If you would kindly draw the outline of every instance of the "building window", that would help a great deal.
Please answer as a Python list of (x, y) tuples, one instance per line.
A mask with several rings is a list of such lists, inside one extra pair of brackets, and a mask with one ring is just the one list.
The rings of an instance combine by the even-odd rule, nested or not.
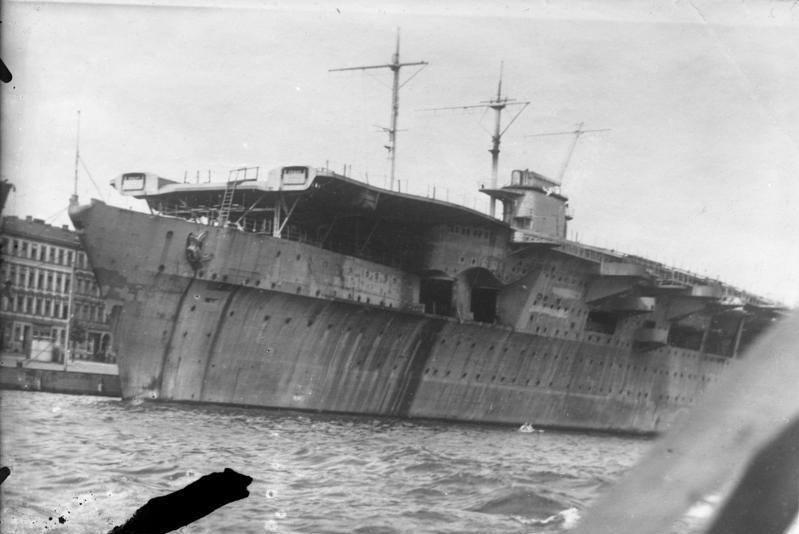
[(26, 241), (22, 241), (21, 244), (20, 252), (20, 256), (25, 257), (28, 255), (28, 242)]
[(67, 263), (68, 265), (72, 265), (73, 256), (73, 252), (72, 251), (68, 251), (67, 254)]
[(33, 325), (33, 331), (32, 335), (34, 339), (48, 339), (50, 334), (48, 326), (40, 325)]
[(49, 291), (53, 291), (53, 274), (48, 272), (47, 277), (47, 290)]
[(33, 312), (33, 298), (29, 296), (30, 297), (26, 297), (24, 309), (24, 313), (28, 314), (32, 314)]
[(59, 248), (58, 253), (58, 263), (63, 265), (64, 263), (64, 249)]
[(35, 243), (31, 243), (30, 252), (30, 256), (28, 256), (32, 259), (36, 259), (38, 255), (38, 247)]
[(39, 272), (38, 277), (36, 288), (42, 290), (46, 287), (45, 286), (44, 280), (45, 280), (43, 272)]

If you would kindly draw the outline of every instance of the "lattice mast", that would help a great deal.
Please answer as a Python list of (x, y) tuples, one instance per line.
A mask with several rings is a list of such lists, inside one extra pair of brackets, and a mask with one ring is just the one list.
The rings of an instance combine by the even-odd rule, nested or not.
[(393, 191), (395, 180), (396, 157), (399, 105), (399, 89), (412, 79), (419, 71), (412, 75), (409, 79), (402, 83), (399, 80), (400, 72), (401, 68), (411, 66), (425, 66), (429, 64), (425, 61), (407, 62), (400, 62), (400, 33), (397, 29), (396, 48), (395, 52), (392, 56), (391, 63), (386, 64), (330, 69), (329, 72), (377, 69), (388, 68), (393, 72), (392, 90), (391, 113), (390, 127), (381, 129), (387, 132), (389, 137), (388, 144), (384, 146), (388, 151), (390, 162), (390, 187)]

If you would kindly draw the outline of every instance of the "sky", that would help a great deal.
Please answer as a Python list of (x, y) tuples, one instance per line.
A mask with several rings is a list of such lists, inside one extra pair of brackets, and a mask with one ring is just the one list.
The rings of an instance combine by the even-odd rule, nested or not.
[[(328, 72), (333, 68), (389, 63), (399, 29), (402, 61), (428, 61), (428, 67), (402, 69), (396, 173), (404, 191), (425, 195), (435, 186), (438, 197), (485, 210), (489, 200), (476, 189), (490, 180), (490, 109), (433, 111), (429, 108), (478, 104), (495, 96), (502, 61), (504, 93), (528, 106), (502, 137), (499, 184), (507, 183), (511, 170), (528, 168), (557, 178), (573, 139), (568, 135), (535, 136), (574, 130), (577, 124), (604, 131), (582, 135), (569, 162), (561, 187), (574, 211), (568, 237), (595, 245), (644, 256), (795, 305), (799, 301), (799, 1), (448, 1), (238, 1), (230, 3), (185, 0), (173, 2), (3, 2), (0, 55), (14, 77), (0, 88), (1, 175), (16, 185), (4, 212), (67, 225), (66, 205), (72, 191), (80, 109), (78, 194), (83, 203), (94, 197), (115, 205), (142, 209), (140, 202), (119, 196), (107, 183), (120, 172), (149, 171), (171, 179), (227, 179), (229, 169), (243, 166), (328, 165), (339, 172), (350, 165), (353, 177), (383, 186), (388, 172), (383, 127), (390, 123), (390, 71)], [(520, 107), (509, 107), (503, 116), (504, 125)]]

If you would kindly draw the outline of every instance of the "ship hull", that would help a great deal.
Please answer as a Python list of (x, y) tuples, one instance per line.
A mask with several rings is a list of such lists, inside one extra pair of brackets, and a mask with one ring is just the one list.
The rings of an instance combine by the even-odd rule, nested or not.
[[(230, 270), (213, 278), (186, 265), (180, 236), (202, 228), (186, 221), (131, 212), (96, 203), (73, 214), (103, 292), (111, 303), (123, 398), (215, 403), (403, 417), (514, 424), (529, 422), (537, 426), (642, 433), (658, 432), (671, 424), (730, 361), (670, 347), (638, 353), (611, 343), (549, 337), (516, 331), (508, 327), (467, 321), (320, 296), (299, 287), (291, 292), (235, 279), (242, 266), (225, 259)], [(151, 235), (147, 246), (130, 247), (128, 238)], [(275, 239), (259, 246), (294, 246)], [(225, 251), (215, 250), (217, 262)]]

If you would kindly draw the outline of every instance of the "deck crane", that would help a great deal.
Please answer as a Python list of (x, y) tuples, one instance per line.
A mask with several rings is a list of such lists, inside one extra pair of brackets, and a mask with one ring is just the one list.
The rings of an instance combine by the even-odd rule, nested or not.
[(577, 126), (575, 130), (571, 131), (551, 132), (527, 135), (524, 137), (539, 137), (565, 135), (575, 135), (567, 153), (566, 157), (556, 178), (557, 182), (562, 185), (565, 174), (578, 142), (581, 136), (587, 133), (610, 131), (610, 129), (599, 129), (583, 130), (584, 122), (580, 122)]

